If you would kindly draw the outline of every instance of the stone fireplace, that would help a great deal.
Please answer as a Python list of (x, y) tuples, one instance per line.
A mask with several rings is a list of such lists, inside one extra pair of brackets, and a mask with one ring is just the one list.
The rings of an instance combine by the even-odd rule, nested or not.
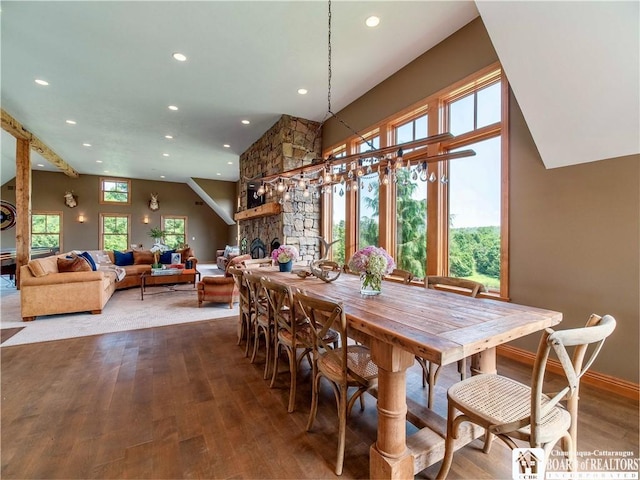
[[(305, 197), (300, 189), (291, 190), (291, 201), (282, 201), (282, 194), (275, 191), (265, 194), (265, 205), (247, 210), (247, 191), (250, 180), (309, 164), (316, 158), (321, 158), (321, 132), (319, 123), (287, 115), (283, 115), (265, 134), (240, 156), (239, 213), (235, 215), (238, 220), (240, 243), (250, 246), (257, 238), (266, 246), (264, 256), (269, 256), (275, 244), (286, 244), (296, 246), (300, 252), (301, 259), (305, 262), (320, 258), (320, 199), (319, 192)], [(254, 254), (253, 250), (244, 252)]]

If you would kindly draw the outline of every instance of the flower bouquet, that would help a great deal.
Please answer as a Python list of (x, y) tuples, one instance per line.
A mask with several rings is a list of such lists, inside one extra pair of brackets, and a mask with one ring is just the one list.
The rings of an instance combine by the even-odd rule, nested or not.
[(280, 271), (291, 271), (293, 262), (297, 260), (299, 256), (298, 250), (295, 246), (287, 245), (282, 245), (272, 251), (271, 258), (279, 264)]
[(161, 267), (159, 259), (160, 254), (163, 252), (169, 251), (170, 249), (168, 246), (161, 243), (155, 243), (150, 249), (150, 250), (153, 254), (154, 262), (152, 266), (152, 268), (159, 268)]
[(373, 246), (368, 246), (354, 253), (348, 263), (349, 269), (360, 274), (361, 280), (361, 293), (364, 295), (377, 295), (381, 293), (382, 278), (393, 271), (396, 266), (394, 259), (388, 253), (385, 249)]

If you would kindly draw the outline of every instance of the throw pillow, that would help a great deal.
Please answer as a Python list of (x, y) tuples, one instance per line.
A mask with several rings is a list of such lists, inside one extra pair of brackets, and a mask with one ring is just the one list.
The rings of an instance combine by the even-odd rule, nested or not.
[(77, 255), (84, 258), (85, 258), (90, 265), (92, 270), (92, 271), (96, 271), (97, 267), (95, 262), (89, 252), (85, 251)]
[(150, 265), (154, 263), (153, 253), (149, 250), (137, 251), (133, 250), (133, 260), (134, 258), (133, 264), (138, 265), (143, 264)]
[(76, 272), (89, 271), (93, 271), (88, 261), (83, 257), (79, 256), (75, 256), (71, 258), (57, 258), (58, 271), (61, 273)]
[(160, 258), (160, 263), (163, 264), (171, 264), (171, 255), (177, 251), (175, 250), (168, 250), (170, 251), (163, 252), (161, 253)]
[(134, 261), (133, 252), (122, 252), (113, 250), (115, 262), (114, 263), (118, 266), (122, 266), (133, 265)]
[(230, 245), (226, 245), (223, 255), (226, 258), (228, 258), (231, 252), (232, 247)]
[(40, 261), (36, 260), (32, 261), (30, 261), (27, 266), (30, 271), (34, 277), (39, 277), (46, 276), (48, 273), (43, 267)]

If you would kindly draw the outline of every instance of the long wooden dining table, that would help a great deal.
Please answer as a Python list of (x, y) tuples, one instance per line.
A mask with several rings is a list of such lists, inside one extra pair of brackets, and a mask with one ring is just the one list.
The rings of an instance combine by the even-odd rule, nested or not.
[[(445, 420), (426, 408), (420, 410), (428, 415), (417, 422), (419, 415), (408, 412), (406, 390), (406, 371), (414, 362), (416, 354), (441, 366), (474, 355), (476, 373), (496, 373), (496, 346), (558, 324), (562, 319), (562, 314), (558, 312), (496, 300), (473, 298), (458, 294), (388, 281), (383, 282), (382, 294), (375, 296), (363, 296), (360, 292), (360, 280), (358, 276), (343, 273), (335, 282), (327, 283), (315, 277), (302, 278), (295, 274), (280, 272), (270, 268), (259, 268), (260, 274), (320, 297), (343, 303), (350, 334), (369, 345), (373, 359), (379, 369), (377, 400), (378, 425), (377, 439), (370, 449), (370, 478), (380, 479), (413, 478), (416, 473), (442, 459), (444, 452)], [(482, 433), (469, 427), (463, 431), (456, 444), (458, 448)], [(422, 429), (407, 439), (406, 420), (412, 420)]]

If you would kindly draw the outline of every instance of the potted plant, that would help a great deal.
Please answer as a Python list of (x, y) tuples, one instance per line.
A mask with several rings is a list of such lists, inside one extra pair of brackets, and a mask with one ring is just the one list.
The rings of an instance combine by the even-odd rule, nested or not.
[(350, 270), (359, 273), (361, 278), (361, 294), (366, 295), (377, 295), (381, 293), (382, 280), (385, 275), (391, 273), (396, 266), (395, 262), (384, 248), (372, 246), (367, 246), (354, 254), (349, 261), (348, 265)]
[(159, 244), (163, 243), (162, 240), (164, 240), (165, 234), (163, 230), (158, 227), (152, 227), (149, 232), (149, 236), (154, 239), (154, 244)]
[(289, 272), (292, 270), (292, 266), (293, 262), (297, 260), (299, 255), (297, 248), (295, 246), (287, 245), (282, 245), (273, 251), (271, 255), (272, 259), (278, 262), (279, 270), (285, 272)]

